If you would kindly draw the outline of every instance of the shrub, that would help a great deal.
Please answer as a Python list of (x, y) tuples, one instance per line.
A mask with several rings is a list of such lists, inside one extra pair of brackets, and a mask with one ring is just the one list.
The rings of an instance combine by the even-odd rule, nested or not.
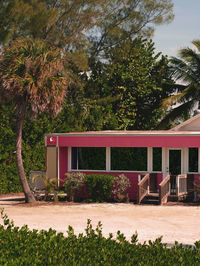
[(82, 173), (78, 172), (74, 172), (72, 173), (68, 173), (66, 174), (67, 178), (65, 179), (64, 188), (65, 192), (69, 195), (71, 201), (74, 201), (75, 197), (77, 194), (82, 188), (84, 184), (85, 180), (85, 175)]
[(62, 233), (58, 233), (53, 229), (37, 231), (38, 230), (30, 230), (26, 225), (21, 228), (15, 226), (13, 222), (9, 220), (7, 215), (2, 212), (3, 224), (5, 225), (0, 225), (0, 265), (176, 265), (200, 265), (200, 242), (196, 242), (194, 246), (183, 245), (176, 243), (173, 247), (169, 248), (161, 242), (161, 237), (153, 242), (151, 241), (143, 244), (137, 243), (137, 233), (132, 236), (131, 241), (127, 241), (124, 235), (118, 231), (115, 241), (110, 233), (108, 239), (102, 235), (102, 224), (99, 222), (95, 230), (93, 228), (90, 220), (88, 220), (87, 228), (85, 230), (85, 235), (81, 234), (75, 236), (73, 228), (69, 225), (67, 233), (68, 235), (66, 238)]
[(111, 194), (112, 185), (114, 177), (115, 176), (110, 175), (98, 174), (88, 174), (90, 175), (86, 175), (85, 179), (87, 191), (88, 193), (89, 199), (95, 202), (102, 202), (106, 201), (110, 198)]
[(112, 191), (114, 199), (118, 201), (121, 201), (125, 199), (128, 200), (128, 195), (127, 191), (129, 187), (130, 189), (130, 182), (128, 178), (123, 174), (120, 175), (115, 177), (113, 183)]

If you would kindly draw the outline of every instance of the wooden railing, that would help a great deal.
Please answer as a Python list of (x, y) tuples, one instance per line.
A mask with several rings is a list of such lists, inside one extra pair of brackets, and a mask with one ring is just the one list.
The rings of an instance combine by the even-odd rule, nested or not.
[(181, 174), (183, 175), (178, 175), (177, 180), (177, 184), (178, 182), (177, 187), (177, 195), (179, 196), (185, 194), (187, 194), (188, 190), (187, 192), (187, 175), (185, 174)]
[(167, 199), (170, 194), (170, 175), (167, 175), (164, 179), (159, 185), (159, 193), (160, 203), (161, 205), (167, 202)]
[(146, 174), (138, 184), (138, 204), (140, 204), (143, 199), (149, 192), (150, 176), (150, 174)]

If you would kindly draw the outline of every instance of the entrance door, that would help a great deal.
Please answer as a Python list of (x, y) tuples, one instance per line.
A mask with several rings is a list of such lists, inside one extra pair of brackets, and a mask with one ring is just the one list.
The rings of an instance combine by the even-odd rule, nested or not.
[(182, 162), (181, 164), (182, 158), (181, 149), (170, 149), (169, 152), (169, 174), (173, 175), (177, 175), (181, 174), (182, 170), (181, 172), (182, 168), (181, 170)]
[(170, 176), (171, 190), (171, 194), (176, 194), (176, 179), (177, 175), (178, 175), (182, 173), (182, 150), (180, 149), (169, 149), (169, 172)]

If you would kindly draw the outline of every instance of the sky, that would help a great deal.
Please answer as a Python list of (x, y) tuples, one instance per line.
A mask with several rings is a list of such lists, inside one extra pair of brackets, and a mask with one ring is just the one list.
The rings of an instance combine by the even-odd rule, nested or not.
[(200, 0), (173, 0), (174, 6), (174, 11), (175, 17), (173, 21), (169, 24), (162, 25), (156, 27), (154, 36), (153, 41), (155, 42), (156, 52), (161, 52), (165, 55), (172, 56), (178, 56), (178, 51), (179, 49), (188, 47), (195, 48), (191, 43), (192, 40), (200, 39)]

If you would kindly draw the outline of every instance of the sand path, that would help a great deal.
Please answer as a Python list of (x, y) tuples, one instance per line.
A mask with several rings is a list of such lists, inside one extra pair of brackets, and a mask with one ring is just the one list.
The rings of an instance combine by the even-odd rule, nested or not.
[(121, 203), (115, 204), (106, 203), (78, 204), (72, 205), (64, 203), (59, 205), (49, 204), (34, 206), (25, 205), (23, 198), (19, 196), (16, 197), (0, 198), (0, 208), (4, 208), (9, 217), (14, 220), (16, 226), (20, 226), (27, 224), (30, 229), (46, 229), (53, 228), (60, 232), (65, 232), (70, 224), (74, 229), (76, 233), (84, 232), (87, 223), (87, 219), (91, 219), (94, 226), (95, 227), (100, 220), (103, 225), (103, 233), (106, 237), (110, 233), (114, 233), (114, 236), (119, 229), (129, 240), (136, 230), (138, 234), (138, 238), (140, 242), (148, 241), (149, 239), (154, 240), (162, 235), (163, 237), (163, 242), (172, 244), (176, 241), (186, 244), (193, 244), (195, 241), (200, 240), (200, 206), (158, 206), (136, 205), (132, 203), (126, 204)]

